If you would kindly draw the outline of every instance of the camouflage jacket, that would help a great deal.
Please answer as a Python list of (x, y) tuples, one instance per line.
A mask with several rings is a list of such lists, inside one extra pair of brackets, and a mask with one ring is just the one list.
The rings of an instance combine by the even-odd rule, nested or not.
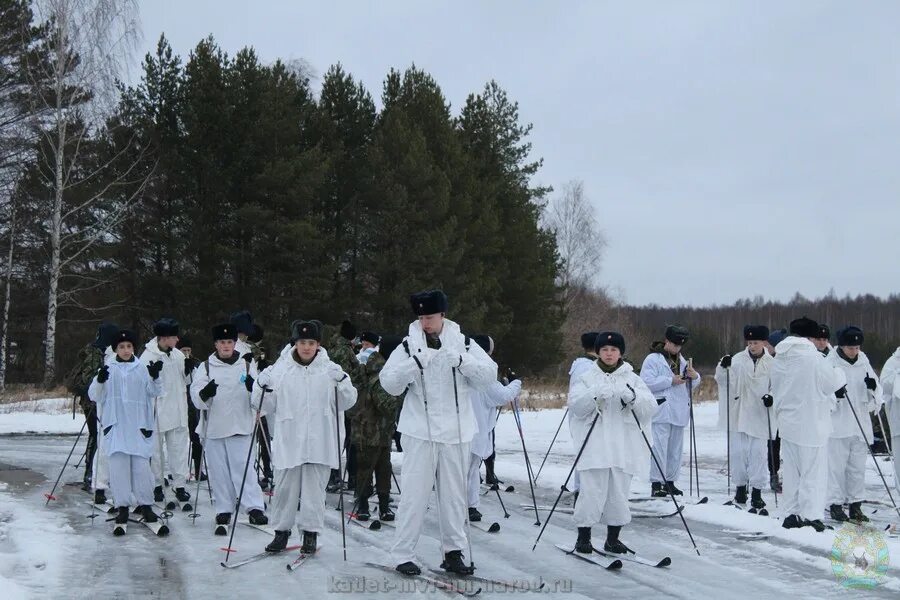
[(86, 414), (89, 408), (88, 388), (90, 384), (100, 368), (104, 363), (105, 354), (103, 350), (97, 348), (92, 344), (88, 344), (79, 351), (71, 385), (72, 390), (75, 395), (79, 397), (79, 403)]
[(397, 416), (402, 405), (402, 397), (393, 396), (387, 393), (380, 384), (379, 374), (386, 361), (377, 351), (371, 355), (368, 361), (363, 367), (366, 381), (359, 391), (357, 402), (351, 415), (351, 434), (353, 443), (362, 446), (389, 446), (396, 427)]
[(326, 349), (331, 360), (340, 365), (343, 370), (351, 377), (351, 381), (358, 392), (362, 389), (366, 381), (366, 377), (363, 367), (359, 362), (349, 340), (346, 339), (338, 333), (331, 338), (326, 346)]

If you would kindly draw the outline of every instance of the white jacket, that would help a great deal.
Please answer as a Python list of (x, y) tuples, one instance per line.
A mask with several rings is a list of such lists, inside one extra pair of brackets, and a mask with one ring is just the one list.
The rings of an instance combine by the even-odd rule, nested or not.
[[(256, 380), (257, 374), (256, 362), (251, 362), (249, 366), (239, 355), (234, 364), (229, 364), (221, 360), (215, 352), (194, 370), (190, 393), (191, 402), (201, 411), (206, 411), (205, 418), (200, 418), (196, 430), (200, 438), (219, 439), (239, 435), (251, 435), (255, 422), (255, 412), (250, 403), (251, 394), (246, 389), (245, 381), (248, 374)], [(200, 392), (213, 379), (217, 385), (216, 394), (205, 403), (200, 397)], [(207, 363), (210, 370), (207, 374)]]
[[(688, 390), (688, 382), (673, 387), (672, 380), (674, 374), (665, 357), (658, 352), (653, 351), (645, 359), (641, 368), (640, 376), (654, 396), (659, 399), (666, 398), (666, 402), (661, 405), (653, 418), (653, 423), (661, 423), (684, 427), (689, 424), (691, 399)], [(684, 357), (679, 354), (679, 372), (683, 375), (687, 369), (688, 363)], [(699, 376), (689, 384), (694, 388), (698, 388), (702, 379)]]
[(846, 383), (842, 371), (836, 370), (808, 339), (791, 336), (776, 345), (776, 353), (770, 373), (772, 395), (781, 438), (801, 446), (810, 447), (823, 447), (827, 442), (832, 429), (831, 413), (836, 403), (834, 392)]
[[(774, 439), (778, 428), (774, 413), (765, 407), (762, 401), (763, 396), (770, 393), (770, 379), (769, 374), (774, 358), (764, 348), (762, 356), (755, 362), (746, 348), (733, 356), (730, 371), (730, 391), (731, 399), (730, 414), (732, 431), (746, 434), (758, 439), (769, 439), (769, 423), (767, 419), (771, 420), (771, 439)], [(728, 412), (725, 402), (729, 380), (725, 369), (717, 365), (715, 376), (719, 391), (719, 428), (725, 429)]]
[(886, 405), (886, 411), (888, 416), (889, 426), (892, 437), (896, 437), (900, 436), (900, 382), (897, 381), (897, 376), (900, 371), (900, 346), (892, 356), (888, 358), (883, 367), (881, 373), (881, 384), (883, 387), (883, 399)]
[[(422, 375), (414, 356), (422, 349), (427, 349), (425, 334), (418, 321), (411, 322), (405, 342), (410, 354), (402, 346), (392, 353), (379, 374), (381, 385), (389, 394), (398, 396), (408, 389), (402, 408), (397, 429), (404, 435), (427, 441), (429, 437), (428, 428), (430, 423), (431, 441), (448, 444), (472, 441), (477, 428), (470, 397), (472, 391), (486, 388), (497, 380), (497, 365), (476, 342), (470, 341), (467, 351), (464, 336), (455, 322), (445, 318), (440, 336), (441, 350), (426, 366)], [(460, 365), (454, 354), (463, 357)], [(457, 421), (457, 393), (458, 397), (459, 425)], [(423, 393), (423, 376), (426, 386)], [(425, 403), (427, 399), (427, 422)]]
[(596, 366), (596, 358), (590, 358), (586, 356), (580, 356), (573, 361), (569, 371), (569, 393), (570, 395), (578, 378), (581, 374), (589, 370), (592, 366)]
[(107, 455), (118, 452), (148, 458), (152, 455), (155, 441), (154, 433), (149, 437), (145, 437), (140, 430), (144, 429), (152, 432), (156, 429), (153, 414), (153, 399), (162, 391), (159, 380), (153, 381), (145, 366), (140, 361), (122, 362), (114, 360), (106, 362), (109, 369), (109, 380), (100, 384), (95, 376), (89, 388), (89, 396), (97, 401), (98, 413), (102, 413), (101, 433), (104, 437), (104, 449)]
[(172, 348), (168, 354), (159, 349), (156, 336), (146, 344), (144, 352), (140, 355), (140, 362), (146, 366), (155, 361), (162, 361), (163, 367), (159, 377), (162, 388), (160, 396), (156, 398), (155, 409), (159, 432), (164, 432), (188, 425), (187, 409), (185, 390), (188, 380), (184, 373), (184, 367), (185, 357), (179, 349)]
[[(320, 349), (308, 367), (301, 365), (289, 353), (259, 374), (252, 397), (254, 411), (262, 402), (262, 414), (270, 416), (268, 420), (273, 438), (272, 444), (273, 462), (277, 469), (287, 469), (307, 463), (322, 464), (334, 468), (338, 467), (339, 442), (336, 428), (343, 419), (340, 413), (350, 408), (356, 403), (357, 393), (348, 375)], [(271, 390), (264, 393), (263, 385)]]
[(497, 408), (515, 400), (521, 390), (522, 382), (518, 379), (505, 386), (497, 381), (483, 389), (471, 391), (471, 399), (478, 430), (472, 441), (471, 452), (483, 459), (489, 458), (493, 451), (490, 434), (495, 427), (497, 418)]
[(649, 429), (653, 416), (659, 409), (654, 396), (642, 379), (635, 374), (632, 366), (624, 362), (615, 372), (606, 375), (596, 363), (579, 375), (568, 398), (569, 416), (569, 425), (576, 454), (584, 442), (599, 407), (599, 416), (576, 468), (580, 471), (584, 470), (616, 467), (631, 475), (646, 472), (650, 459), (650, 453), (630, 408), (623, 408), (621, 400), (630, 401), (634, 394), (634, 412), (650, 440)]
[[(831, 413), (832, 423), (832, 429), (831, 438), (839, 438), (856, 437), (866, 440), (868, 444), (873, 444), (873, 430), (871, 418), (869, 413), (881, 410), (883, 391), (877, 375), (865, 353), (861, 351), (853, 365), (840, 356), (838, 348), (830, 353), (826, 359), (831, 365), (843, 372), (846, 380), (848, 398), (837, 399), (837, 408)], [(876, 380), (876, 388), (873, 392), (868, 390), (864, 381), (867, 374)], [(848, 402), (852, 402), (859, 423), (858, 425)], [(865, 439), (860, 431), (860, 424), (864, 430)]]

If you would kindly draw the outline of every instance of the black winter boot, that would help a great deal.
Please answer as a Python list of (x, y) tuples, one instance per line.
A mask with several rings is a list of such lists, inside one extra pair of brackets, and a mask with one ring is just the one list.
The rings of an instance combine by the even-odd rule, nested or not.
[(674, 482), (670, 481), (666, 481), (666, 488), (672, 495), (679, 496), (683, 495), (683, 492), (675, 486)]
[(849, 518), (843, 509), (843, 506), (839, 504), (832, 504), (829, 511), (831, 519), (840, 522), (845, 522), (849, 520)]
[(268, 524), (268, 517), (264, 514), (262, 510), (258, 509), (251, 509), (248, 514), (249, 522), (254, 525), (264, 525)]
[(395, 521), (395, 515), (390, 506), (390, 495), (385, 495), (383, 496), (379, 496), (379, 509), (380, 519), (383, 521)]
[(658, 498), (664, 498), (668, 496), (668, 494), (664, 488), (662, 482), (651, 482), (651, 497)]
[(797, 514), (792, 514), (785, 518), (782, 524), (782, 527), (788, 529), (795, 528), (799, 528), (804, 525), (803, 521)]
[(734, 504), (745, 505), (747, 502), (748, 497), (747, 490), (747, 485), (741, 485), (736, 487), (736, 490), (734, 498)]
[(154, 487), (154, 502), (164, 502), (165, 498), (162, 485)]
[(453, 550), (445, 554), (444, 560), (441, 564), (441, 568), (449, 572), (456, 573), (460, 575), (470, 575), (474, 573), (474, 566), (466, 565), (463, 560), (462, 550)]
[(826, 527), (819, 518), (814, 520), (804, 520), (803, 525), (805, 526), (809, 526), (814, 528), (816, 532), (822, 532), (826, 530)]
[(127, 506), (118, 506), (118, 512), (115, 518), (115, 524), (124, 524), (128, 522), (129, 514), (129, 510)]
[(231, 513), (218, 513), (215, 517), (215, 523), (218, 525), (226, 525), (230, 524), (231, 520)]
[(585, 554), (591, 554), (593, 550), (591, 539), (591, 527), (578, 527), (578, 535), (574, 551)]
[(860, 522), (868, 522), (870, 519), (862, 512), (861, 507), (861, 502), (856, 502), (849, 505), (849, 519), (853, 521)]
[(301, 553), (308, 554), (314, 554), (317, 549), (317, 533), (304, 530), (303, 532), (303, 539), (301, 549)]
[(191, 495), (182, 487), (178, 487), (175, 491), (175, 495), (177, 500), (182, 503), (190, 501)]
[(94, 504), (98, 505), (102, 505), (106, 503), (106, 499), (105, 490), (97, 489), (94, 493)]
[(153, 523), (158, 522), (158, 517), (153, 511), (149, 505), (143, 505), (139, 507), (139, 511), (144, 522)]
[(760, 510), (765, 508), (766, 504), (761, 495), (761, 489), (756, 488), (752, 488), (751, 493), (751, 506), (753, 509)]
[(404, 575), (411, 576), (416, 576), (421, 574), (420, 568), (414, 563), (408, 560), (407, 562), (397, 565), (396, 570)]
[(621, 530), (622, 526), (607, 526), (607, 538), (604, 544), (604, 551), (617, 554), (627, 554), (633, 552), (619, 540), (619, 534)]
[(370, 509), (367, 497), (357, 497), (357, 503), (356, 518), (360, 521), (368, 521), (371, 516)]
[(287, 546), (287, 541), (291, 534), (291, 531), (275, 531), (275, 538), (264, 548), (268, 552), (282, 552)]
[(468, 520), (471, 522), (477, 522), (481, 521), (483, 516), (477, 508), (473, 507), (468, 507)]

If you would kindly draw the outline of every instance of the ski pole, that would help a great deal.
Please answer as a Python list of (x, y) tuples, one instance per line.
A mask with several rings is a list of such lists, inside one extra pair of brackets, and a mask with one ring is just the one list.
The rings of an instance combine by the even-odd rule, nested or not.
[[(731, 488), (730, 483), (731, 479), (730, 460), (730, 453), (731, 447), (730, 442), (731, 436), (730, 403), (731, 405), (730, 384), (730, 366), (724, 370), (726, 370), (726, 396), (727, 442), (726, 440), (727, 448), (726, 452), (727, 460), (727, 490), (729, 497)], [(699, 480), (698, 482), (698, 489), (699, 487)]]
[[(772, 473), (776, 473), (776, 469), (774, 451), (774, 442), (772, 435), (770, 411), (769, 407), (766, 407), (768, 434), (768, 447)], [(777, 488), (773, 490), (775, 497), (775, 506), (778, 507), (778, 493)]]
[(536, 517), (535, 526), (541, 526), (534, 489), (532, 473), (525, 443), (519, 414), (515, 398), (511, 403), (512, 405), (522, 446), (525, 459), (527, 474)]
[(496, 493), (502, 509), (504, 513), (504, 518), (510, 518), (510, 513), (506, 509), (499, 490), (499, 485), (495, 485), (491, 487)]
[[(699, 550), (687, 524), (682, 511), (682, 507), (678, 503), (674, 495), (667, 485), (666, 490), (676, 507), (676, 511), (681, 519), (687, 533), (698, 556), (700, 556)], [(661, 466), (637, 416), (632, 406), (631, 412), (645, 442), (658, 469), (662, 472)]]
[(568, 406), (565, 411), (557, 429), (549, 446), (540, 466), (534, 478), (535, 484), (541, 473), (543, 467), (555, 442), (568, 413)]
[[(338, 472), (342, 474), (342, 451), (340, 431), (340, 413), (338, 399), (338, 388), (336, 384), (334, 387), (335, 401), (335, 417), (338, 453)], [(346, 544), (346, 536), (344, 519), (341, 517), (342, 548), (343, 546), (343, 558), (345, 562), (347, 561)], [(339, 498), (339, 506), (342, 517), (344, 513), (344, 497), (343, 490), (338, 488)]]
[[(458, 392), (456, 375), (457, 369), (453, 366), (452, 371), (455, 405), (457, 425), (458, 442), (457, 446), (458, 450), (461, 481), (462, 486), (466, 486), (467, 479), (465, 471), (462, 446), (461, 422), (458, 396)], [(471, 530), (470, 522), (467, 515), (466, 520), (466, 533), (470, 563), (470, 567), (474, 573), (474, 560), (472, 550), (470, 528)]]
[(402, 489), (401, 491), (400, 485), (397, 479), (395, 474), (394, 474), (392, 466), (391, 467), (391, 476), (393, 480), (397, 487), (397, 492), (402, 495)]
[[(209, 427), (207, 413), (211, 406), (213, 398), (210, 398), (210, 401), (206, 411), (200, 411), (199, 418), (202, 418), (205, 424), (203, 441), (201, 447), (201, 462), (205, 462), (205, 452), (208, 439), (208, 429)], [(194, 512), (190, 516), (192, 519), (192, 525), (195, 525), (196, 517), (200, 515), (198, 511), (199, 499), (199, 495), (202, 481), (200, 474), (197, 474), (197, 485), (194, 498), (195, 502)], [(235, 512), (235, 524), (237, 524), (237, 512)], [(209, 481), (208, 475), (206, 480)]]
[(81, 465), (82, 459), (83, 461), (86, 457), (87, 453), (87, 448), (86, 446), (85, 450), (81, 456), (78, 461), (73, 467), (74, 469), (78, 469)]
[[(257, 429), (254, 424), (249, 443), (247, 458), (245, 464), (241, 485), (237, 498), (233, 515), (234, 522), (232, 526), (226, 553), (225, 562), (227, 562), (233, 549), (232, 543), (239, 515), (240, 506), (246, 481), (246, 476), (248, 471)], [(259, 420), (265, 395), (268, 390), (267, 386), (263, 386), (259, 406), (256, 411), (255, 418), (255, 425)]]
[[(693, 408), (693, 380), (689, 377), (687, 382), (690, 406), (690, 437), (691, 451), (690, 456), (693, 462), (693, 468), (695, 472), (697, 495), (700, 496), (699, 477), (699, 468), (698, 455), (696, 441), (696, 437), (695, 422)], [(688, 369), (692, 369), (692, 357), (688, 361)], [(689, 471), (692, 466), (689, 462)]]
[(76, 446), (82, 435), (88, 421), (85, 421), (80, 430), (61, 469), (53, 487), (49, 494), (44, 494), (47, 499), (45, 506), (47, 506), (50, 500), (56, 500), (54, 494), (60, 480), (65, 469), (68, 464)]
[(572, 466), (564, 482), (560, 487), (560, 491), (547, 517), (544, 522), (543, 526), (536, 539), (532, 549), (534, 551), (552, 517), (559, 502), (564, 492), (569, 491), (567, 485), (574, 472), (577, 465), (581, 457), (593, 431), (600, 414), (598, 409), (593, 419), (583, 442), (575, 458)]
[(867, 438), (849, 396), (845, 393), (845, 398), (850, 409), (858, 425), (860, 432), (872, 458), (881, 479), (884, 485), (893, 506), (899, 517), (900, 515), (900, 509), (894, 499), (889, 486), (888, 485)]

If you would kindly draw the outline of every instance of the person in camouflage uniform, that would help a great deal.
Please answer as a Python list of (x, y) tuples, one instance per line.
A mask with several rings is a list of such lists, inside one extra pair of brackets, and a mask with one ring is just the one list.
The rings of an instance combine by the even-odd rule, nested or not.
[(119, 329), (116, 325), (104, 322), (98, 328), (95, 340), (81, 349), (78, 354), (76, 364), (70, 377), (69, 388), (77, 400), (85, 416), (89, 433), (85, 459), (85, 467), (82, 490), (90, 491), (92, 485), (93, 471), (93, 462), (97, 447), (97, 419), (96, 404), (89, 396), (88, 390), (90, 383), (104, 362), (107, 350), (118, 335)]
[[(357, 329), (350, 321), (344, 320), (341, 325), (338, 333), (334, 334), (326, 345), (326, 350), (330, 359), (341, 366), (344, 371), (350, 375), (352, 383), (359, 393), (365, 381), (364, 373), (352, 345), (352, 340), (357, 336)], [(344, 418), (345, 428), (344, 447), (347, 451), (347, 458), (346, 467), (348, 475), (348, 489), (354, 489), (356, 480), (357, 460), (355, 448), (350, 441), (352, 432), (350, 416), (345, 413)], [(332, 470), (327, 488), (328, 492), (335, 492), (339, 490), (342, 484), (342, 474), (336, 470)]]
[(372, 494), (372, 476), (374, 470), (378, 499), (380, 520), (393, 521), (395, 516), (389, 505), (392, 471), (390, 452), (391, 441), (396, 427), (396, 416), (402, 403), (402, 398), (388, 394), (380, 384), (379, 374), (389, 355), (403, 340), (397, 336), (385, 336), (381, 340), (377, 351), (370, 355), (364, 369), (366, 382), (359, 391), (357, 403), (351, 410), (352, 440), (358, 451), (355, 507), (358, 520), (364, 521), (370, 518), (368, 499)]

